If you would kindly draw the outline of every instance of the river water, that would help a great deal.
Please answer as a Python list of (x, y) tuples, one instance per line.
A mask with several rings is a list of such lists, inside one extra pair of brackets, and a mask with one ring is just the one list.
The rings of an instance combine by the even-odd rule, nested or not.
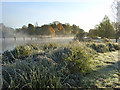
[(0, 53), (1, 53), (7, 50), (11, 50), (15, 48), (16, 46), (24, 44), (33, 44), (48, 43), (52, 42), (61, 43), (67, 43), (71, 41), (72, 41), (73, 37), (56, 37), (52, 38), (15, 38), (17, 39), (13, 38), (0, 38)]
[[(48, 43), (52, 42), (61, 43), (67, 43), (73, 40), (74, 37), (60, 37), (46, 38), (32, 38), (28, 37), (26, 38), (20, 37), (22, 38), (15, 38), (17, 39), (13, 38), (0, 38), (0, 53), (2, 53), (7, 50), (11, 50), (15, 48), (16, 46), (26, 44), (35, 44)], [(115, 43), (115, 39), (111, 39), (114, 41)], [(101, 40), (96, 40), (98, 42)], [(120, 43), (120, 38), (119, 41)]]

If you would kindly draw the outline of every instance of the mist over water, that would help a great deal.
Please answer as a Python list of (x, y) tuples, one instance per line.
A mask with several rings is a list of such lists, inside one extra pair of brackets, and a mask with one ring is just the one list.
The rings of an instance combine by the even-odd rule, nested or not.
[(18, 38), (0, 38), (0, 53), (2, 53), (7, 50), (11, 50), (15, 48), (16, 46), (26, 44), (34, 44), (49, 43), (53, 42), (60, 43), (67, 43), (71, 41), (72, 41), (73, 37), (60, 37), (46, 38), (38, 38), (32, 37), (34, 38), (27, 37), (23, 38), (25, 37), (18, 37), (20, 38), (16, 37)]

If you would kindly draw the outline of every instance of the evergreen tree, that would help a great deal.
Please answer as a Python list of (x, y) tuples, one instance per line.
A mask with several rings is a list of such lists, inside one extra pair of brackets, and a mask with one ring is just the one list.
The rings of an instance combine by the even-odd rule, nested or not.
[(115, 36), (115, 32), (113, 27), (111, 23), (110, 22), (109, 18), (108, 18), (106, 15), (100, 24), (99, 24), (97, 29), (98, 31), (98, 35), (103, 38), (106, 37), (106, 38), (110, 38)]

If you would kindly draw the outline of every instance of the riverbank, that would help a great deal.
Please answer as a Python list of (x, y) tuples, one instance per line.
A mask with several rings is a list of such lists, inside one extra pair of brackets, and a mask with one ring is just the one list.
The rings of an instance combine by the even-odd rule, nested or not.
[(119, 46), (113, 43), (96, 43), (74, 42), (69, 42), (71, 43), (61, 44), (57, 43), (41, 44), (31, 44), (19, 46), (14, 49), (11, 51), (7, 51), (3, 53), (2, 64), (2, 70), (3, 88), (9, 88), (7, 87), (14, 88), (43, 88), (109, 88), (120, 88), (119, 78), (118, 63), (118, 50), (120, 50)]

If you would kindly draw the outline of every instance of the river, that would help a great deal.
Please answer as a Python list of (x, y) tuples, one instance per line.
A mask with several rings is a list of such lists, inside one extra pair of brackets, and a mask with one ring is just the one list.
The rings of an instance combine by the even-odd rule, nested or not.
[[(52, 42), (61, 43), (67, 43), (73, 40), (74, 37), (60, 37), (46, 38), (32, 38), (28, 37), (24, 38), (23, 37), (19, 38), (15, 38), (17, 39), (13, 38), (0, 38), (0, 53), (1, 53), (7, 50), (11, 50), (15, 48), (16, 46), (26, 44), (35, 44), (48, 43)], [(115, 39), (111, 39), (111, 40), (115, 42)], [(98, 42), (101, 40), (94, 40)], [(120, 38), (119, 41), (120, 43)]]
[(0, 53), (1, 53), (7, 50), (11, 50), (17, 46), (19, 45), (26, 44), (33, 44), (48, 43), (52, 42), (61, 43), (67, 43), (71, 41), (72, 41), (73, 37), (60, 37), (46, 38), (31, 38), (27, 37), (29, 38), (15, 38), (17, 39), (13, 38), (0, 38)]

